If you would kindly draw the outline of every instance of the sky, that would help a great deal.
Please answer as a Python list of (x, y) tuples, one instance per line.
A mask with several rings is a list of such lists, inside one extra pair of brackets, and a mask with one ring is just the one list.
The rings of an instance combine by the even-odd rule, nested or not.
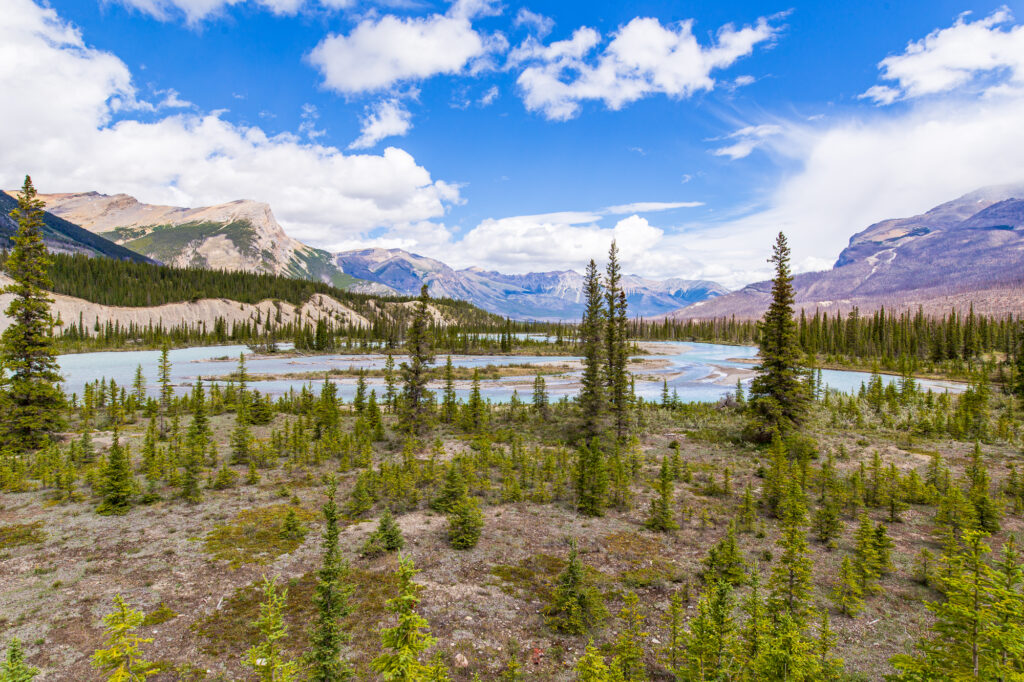
[(462, 0), (0, 0), (0, 186), (14, 188), (30, 172), (39, 191), (127, 193), (145, 202), (195, 207), (246, 198), (268, 203), (289, 235), (332, 252), (374, 246), (406, 249), (453, 265), (517, 272), (582, 269), (590, 258), (602, 261), (615, 238), (627, 271), (647, 278), (708, 279), (734, 288), (767, 277), (770, 245), (779, 229), (788, 234), (797, 271), (827, 269), (854, 233), (881, 219), (913, 215), (981, 186), (1024, 181), (1024, 4), (904, 0), (843, 2), (581, 2)]

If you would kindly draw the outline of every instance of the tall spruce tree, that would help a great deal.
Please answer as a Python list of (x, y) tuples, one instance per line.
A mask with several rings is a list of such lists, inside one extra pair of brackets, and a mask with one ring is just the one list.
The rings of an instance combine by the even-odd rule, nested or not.
[(328, 498), (322, 509), (325, 523), (323, 534), (323, 555), (321, 567), (317, 573), (317, 581), (313, 601), (317, 609), (316, 622), (311, 637), (312, 650), (309, 682), (338, 682), (352, 679), (355, 673), (348, 661), (342, 658), (342, 647), (349, 639), (348, 633), (341, 627), (340, 619), (351, 613), (350, 598), (355, 586), (348, 582), (349, 566), (339, 547), (338, 509), (336, 503), (336, 482), (332, 479), (329, 483)]
[(616, 437), (620, 440), (624, 438), (628, 429), (630, 412), (630, 385), (628, 369), (627, 320), (626, 300), (621, 285), (621, 270), (619, 262), (617, 244), (613, 241), (609, 250), (609, 259), (606, 269), (604, 293), (605, 303), (605, 376), (607, 396), (613, 419)]
[(52, 301), (45, 292), (53, 286), (47, 271), (51, 262), (42, 239), (44, 204), (37, 196), (30, 177), (26, 175), (17, 206), (10, 214), (19, 224), (13, 239), (13, 247), (3, 267), (14, 282), (0, 292), (14, 295), (5, 312), (11, 322), (0, 338), (0, 407), (4, 416), (0, 423), (0, 437), (4, 446), (15, 452), (24, 452), (40, 448), (49, 441), (51, 435), (61, 429), (64, 423), (62, 412), (64, 397), (59, 385), (61, 378), (57, 364), (52, 330), (54, 323), (49, 306)]
[(432, 403), (430, 393), (426, 388), (428, 380), (429, 367), (434, 361), (430, 340), (429, 319), (429, 296), (427, 286), (423, 284), (418, 301), (414, 309), (413, 317), (406, 335), (406, 348), (409, 361), (401, 363), (400, 368), (404, 383), (401, 422), (405, 429), (414, 433), (421, 433), (428, 430)]
[(602, 371), (604, 355), (602, 340), (604, 328), (604, 311), (602, 299), (602, 286), (595, 262), (591, 260), (587, 267), (584, 286), (586, 301), (586, 307), (579, 329), (579, 334), (583, 364), (579, 402), (583, 418), (584, 433), (589, 437), (599, 435), (602, 428), (605, 405), (605, 388)]
[(783, 433), (800, 426), (805, 417), (809, 400), (809, 392), (800, 363), (801, 355), (793, 307), (795, 298), (789, 261), (791, 252), (784, 234), (780, 232), (776, 240), (770, 261), (775, 267), (772, 289), (772, 301), (760, 327), (760, 347), (761, 363), (755, 368), (758, 372), (750, 387), (749, 402), (758, 420), (756, 431), (762, 439), (769, 439), (774, 432)]

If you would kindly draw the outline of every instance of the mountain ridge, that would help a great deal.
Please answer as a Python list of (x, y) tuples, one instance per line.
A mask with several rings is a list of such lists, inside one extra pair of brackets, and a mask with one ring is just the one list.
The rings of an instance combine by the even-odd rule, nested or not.
[[(855, 306), (865, 311), (885, 307), (922, 307), (939, 314), (941, 305), (963, 307), (974, 304), (977, 311), (993, 314), (1019, 312), (1024, 278), (1024, 182), (980, 188), (914, 216), (879, 221), (852, 236), (831, 270), (795, 275), (796, 307), (807, 309), (849, 310)], [(706, 318), (726, 316), (759, 317), (767, 307), (772, 282), (763, 280), (716, 299), (687, 306), (666, 315), (672, 319)]]

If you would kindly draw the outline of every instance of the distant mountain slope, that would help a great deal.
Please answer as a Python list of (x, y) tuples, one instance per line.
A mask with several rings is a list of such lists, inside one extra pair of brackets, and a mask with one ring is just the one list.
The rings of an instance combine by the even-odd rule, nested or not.
[[(581, 316), (584, 308), (583, 276), (573, 270), (512, 275), (475, 268), (456, 270), (439, 261), (396, 249), (373, 248), (335, 254), (334, 262), (341, 270), (351, 276), (385, 285), (402, 294), (415, 295), (423, 284), (427, 284), (432, 296), (466, 300), (490, 312), (518, 319), (561, 320), (575, 320)], [(660, 281), (625, 275), (623, 282), (632, 316), (655, 316), (693, 302), (724, 294), (727, 290), (713, 282), (676, 279)]]
[[(79, 253), (91, 256), (101, 256), (138, 262), (152, 262), (150, 259), (91, 232), (48, 212), (44, 216), (43, 238), (46, 245), (53, 252), (73, 254)], [(0, 246), (6, 248), (11, 245), (11, 239), (17, 230), (17, 223), (10, 213), (17, 205), (17, 198), (9, 193), (0, 191)]]
[[(852, 237), (831, 271), (800, 274), (795, 279), (797, 306), (810, 310), (815, 308), (847, 310), (855, 305), (866, 311), (884, 305), (889, 307), (922, 305), (929, 309), (958, 302), (960, 306), (973, 303), (979, 312), (1000, 313), (1024, 310), (1024, 184), (984, 187), (913, 217), (880, 221)], [(702, 318), (735, 315), (745, 317), (759, 317), (767, 306), (771, 282), (759, 282), (711, 301), (694, 304), (670, 314), (674, 318)]]
[(344, 288), (358, 284), (354, 278), (344, 275), (332, 263), (328, 252), (308, 246), (286, 235), (267, 204), (253, 201), (241, 200), (215, 206), (188, 208), (144, 204), (127, 195), (105, 195), (94, 192), (40, 195), (49, 211), (135, 252), (175, 267), (198, 267), (274, 274), (323, 282)]

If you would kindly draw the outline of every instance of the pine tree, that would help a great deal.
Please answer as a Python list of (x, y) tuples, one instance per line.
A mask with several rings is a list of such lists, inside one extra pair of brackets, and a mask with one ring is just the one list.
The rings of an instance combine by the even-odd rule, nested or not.
[(680, 590), (675, 590), (670, 597), (669, 607), (664, 616), (665, 643), (661, 658), (663, 662), (670, 672), (677, 673), (683, 664), (686, 647), (686, 632), (684, 628), (685, 616), (685, 608)]
[(578, 450), (577, 456), (576, 479), (577, 511), (588, 516), (603, 516), (606, 501), (607, 481), (607, 474), (603, 456), (598, 439), (594, 438), (590, 443), (583, 444)]
[(445, 423), (453, 423), (456, 418), (458, 410), (458, 402), (454, 385), (454, 369), (451, 355), (448, 355), (446, 361), (444, 372), (444, 388), (442, 404), (442, 417)]
[(532, 402), (534, 410), (542, 420), (546, 421), (550, 415), (549, 399), (546, 388), (546, 383), (543, 375), (538, 373), (534, 380), (533, 387)]
[(557, 578), (551, 603), (544, 609), (550, 627), (559, 632), (578, 635), (600, 625), (608, 616), (601, 593), (594, 588), (586, 574), (585, 567), (579, 559), (576, 543), (572, 542), (567, 564)]
[(299, 667), (296, 662), (287, 660), (282, 649), (282, 641), (287, 634), (287, 628), (283, 618), (283, 612), (287, 602), (288, 589), (278, 590), (276, 579), (264, 578), (261, 587), (264, 597), (259, 607), (259, 616), (252, 624), (260, 634), (261, 640), (247, 650), (242, 663), (252, 669), (260, 682), (294, 682), (298, 679)]
[(142, 658), (141, 645), (153, 642), (151, 638), (142, 638), (135, 634), (135, 630), (142, 624), (145, 615), (140, 611), (132, 610), (121, 595), (114, 596), (115, 610), (103, 618), (107, 640), (105, 648), (97, 649), (91, 658), (92, 666), (109, 675), (108, 680), (112, 682), (134, 682), (142, 680), (158, 672), (154, 665)]
[(404, 539), (390, 509), (385, 508), (381, 516), (377, 527), (367, 538), (360, 551), (361, 556), (372, 557), (404, 548)]
[(401, 363), (400, 368), (404, 380), (401, 422), (404, 428), (413, 433), (422, 433), (428, 429), (431, 409), (431, 393), (426, 389), (429, 376), (429, 367), (434, 361), (429, 336), (429, 304), (430, 298), (425, 283), (421, 289), (420, 297), (414, 309), (413, 317), (406, 335), (405, 343), (409, 361)]
[(587, 266), (584, 285), (586, 300), (586, 307), (579, 329), (583, 367), (580, 392), (578, 400), (582, 412), (584, 432), (587, 436), (596, 436), (601, 432), (605, 405), (605, 395), (602, 371), (604, 351), (602, 347), (604, 320), (604, 310), (602, 306), (602, 288), (596, 264), (592, 259)]
[(448, 516), (448, 541), (454, 549), (472, 549), (478, 543), (484, 523), (484, 518), (479, 506), (479, 501), (475, 498), (464, 496), (454, 504)]
[(678, 528), (673, 508), (674, 485), (668, 458), (663, 457), (659, 477), (656, 497), (651, 500), (649, 514), (645, 525), (650, 529), (665, 532)]
[(17, 206), (10, 214), (19, 224), (13, 239), (13, 247), (3, 267), (13, 282), (0, 292), (14, 295), (5, 312), (11, 323), (0, 336), (0, 408), (4, 416), (0, 426), (0, 437), (3, 445), (13, 452), (24, 452), (42, 447), (64, 424), (62, 413), (64, 397), (59, 385), (62, 380), (57, 362), (52, 330), (54, 323), (49, 306), (52, 301), (46, 293), (53, 285), (46, 270), (51, 263), (42, 239), (44, 203), (38, 199), (30, 177), (26, 175)]
[(988, 591), (992, 570), (984, 560), (990, 550), (979, 531), (968, 530), (963, 533), (964, 548), (959, 557), (956, 573), (945, 580), (946, 601), (940, 602), (929, 602), (926, 607), (936, 616), (930, 630), (932, 634), (916, 643), (917, 655), (898, 655), (891, 660), (901, 675), (912, 679), (1005, 679), (1000, 676), (998, 665), (1001, 661), (987, 648), (986, 636), (993, 628), (996, 615), (991, 606)]
[(349, 635), (341, 626), (340, 620), (351, 613), (350, 599), (355, 587), (348, 580), (350, 568), (339, 547), (338, 510), (335, 500), (336, 494), (336, 482), (331, 478), (327, 494), (327, 501), (322, 508), (325, 524), (323, 535), (323, 556), (321, 566), (317, 573), (317, 581), (313, 601), (317, 609), (316, 623), (311, 636), (311, 667), (308, 679), (312, 682), (337, 682), (353, 679), (355, 673), (348, 661), (342, 658), (342, 648), (349, 640)]
[(831, 598), (834, 605), (839, 612), (850, 617), (856, 616), (863, 608), (862, 588), (849, 557), (844, 557), (834, 586), (831, 593)]
[(781, 552), (778, 563), (774, 566), (770, 578), (770, 601), (777, 611), (783, 611), (789, 615), (798, 626), (804, 625), (809, 608), (808, 600), (811, 592), (811, 574), (812, 562), (804, 525), (806, 518), (806, 507), (797, 483), (790, 478), (780, 507), (781, 535), (778, 542)]
[(855, 536), (855, 545), (853, 567), (857, 582), (862, 594), (871, 594), (882, 591), (877, 582), (882, 573), (882, 559), (879, 555), (875, 528), (867, 514), (862, 512), (859, 526)]
[(387, 352), (385, 361), (384, 370), (385, 387), (384, 402), (388, 412), (395, 412), (397, 395), (396, 382), (394, 368), (394, 358), (391, 352)]
[(621, 682), (621, 677), (614, 671), (609, 668), (604, 658), (590, 640), (582, 657), (575, 664), (576, 679), (579, 682)]
[(365, 378), (365, 370), (360, 370), (358, 374), (356, 389), (352, 404), (354, 409), (357, 414), (361, 414), (365, 410), (366, 404), (367, 385)]
[(159, 423), (160, 427), (159, 431), (161, 440), (165, 440), (167, 436), (167, 430), (166, 421), (173, 398), (173, 387), (171, 383), (171, 365), (169, 357), (169, 347), (165, 341), (161, 349), (160, 359), (158, 365), (158, 380), (160, 385), (159, 412), (160, 419)]
[(605, 285), (605, 367), (607, 395), (614, 422), (616, 438), (621, 441), (626, 435), (629, 425), (629, 412), (630, 400), (628, 362), (627, 321), (626, 299), (621, 287), (621, 276), (617, 246), (614, 239), (609, 250), (609, 259), (606, 270)]
[(23, 650), (19, 639), (15, 637), (9, 642), (6, 654), (6, 659), (0, 663), (0, 682), (30, 682), (39, 673), (38, 669), (25, 663)]
[(772, 301), (761, 325), (760, 342), (761, 363), (756, 368), (758, 374), (751, 383), (749, 402), (759, 421), (757, 428), (763, 439), (774, 433), (784, 433), (802, 424), (809, 403), (807, 387), (799, 364), (802, 356), (798, 341), (796, 324), (793, 318), (794, 291), (789, 263), (790, 251), (785, 236), (779, 232), (770, 261), (776, 266), (772, 289)]
[(130, 509), (135, 490), (134, 478), (132, 474), (127, 446), (121, 446), (119, 439), (119, 433), (115, 430), (107, 461), (102, 474), (102, 480), (100, 488), (102, 501), (96, 512), (100, 514), (113, 514), (118, 515), (126, 513)]
[(725, 537), (711, 548), (704, 562), (704, 570), (703, 577), (706, 582), (722, 581), (734, 586), (742, 584), (746, 578), (746, 563), (737, 545), (735, 521), (731, 521)]
[(483, 428), (486, 417), (485, 404), (481, 396), (479, 370), (474, 367), (470, 394), (464, 409), (463, 426), (467, 431), (474, 432), (478, 432)]
[(619, 619), (622, 623), (622, 627), (613, 645), (613, 656), (612, 666), (617, 669), (623, 682), (645, 682), (648, 678), (644, 661), (644, 642), (649, 634), (643, 630), (645, 618), (641, 612), (637, 595), (631, 591), (624, 596), (624, 603), (618, 615)]
[(731, 680), (736, 670), (736, 627), (733, 613), (734, 599), (731, 588), (727, 583), (715, 581), (711, 583), (697, 604), (697, 615), (691, 620), (689, 638), (686, 654), (686, 675), (681, 679), (706, 680)]
[(371, 661), (371, 668), (389, 682), (428, 682), (433, 674), (436, 680), (436, 673), (432, 673), (430, 666), (420, 662), (420, 657), (424, 651), (434, 645), (436, 641), (430, 634), (429, 623), (416, 611), (422, 586), (412, 581), (417, 572), (411, 559), (400, 557), (397, 572), (400, 594), (386, 602), (387, 610), (398, 617), (395, 627), (381, 629), (380, 636), (384, 651)]
[(441, 491), (430, 503), (430, 507), (435, 511), (448, 514), (454, 507), (457, 502), (468, 494), (468, 487), (457, 462), (453, 460), (447, 465)]

